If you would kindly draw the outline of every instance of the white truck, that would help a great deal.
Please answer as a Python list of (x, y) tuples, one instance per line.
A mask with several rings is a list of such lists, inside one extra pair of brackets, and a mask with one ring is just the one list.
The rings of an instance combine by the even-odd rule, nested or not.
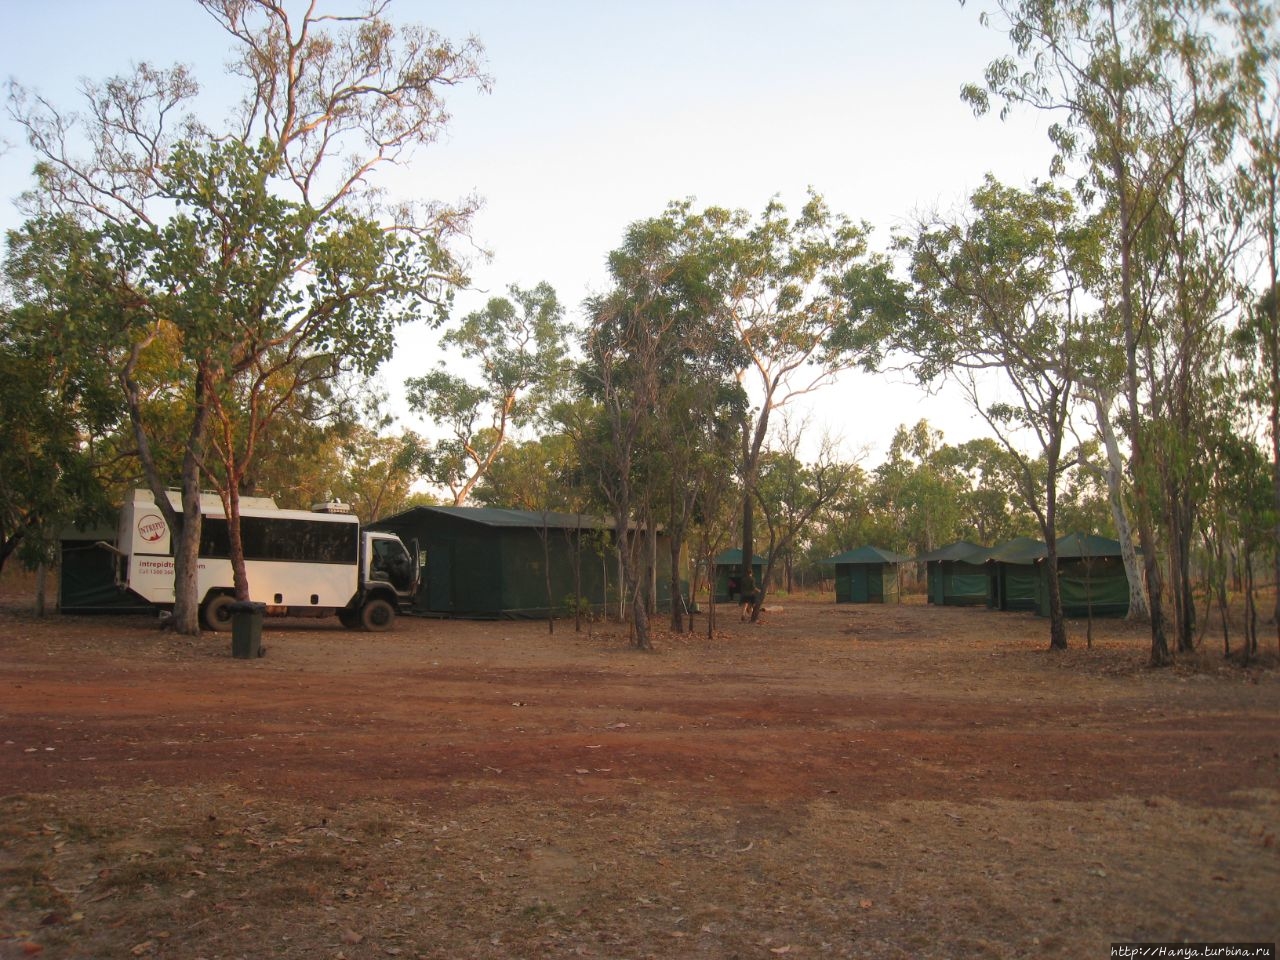
[[(267, 615), (316, 617), (336, 614), (345, 627), (377, 631), (390, 629), (398, 612), (407, 609), (418, 586), (419, 562), (396, 534), (362, 529), (356, 516), (342, 504), (317, 504), (311, 511), (280, 509), (271, 498), (241, 497), (241, 534), (251, 601), (265, 604)], [(169, 528), (150, 490), (135, 490), (122, 506), (116, 543), (118, 584), (160, 608), (171, 608), (175, 598), (173, 549)], [(202, 526), (199, 552), (198, 585), (202, 623), (209, 629), (222, 632), (231, 626), (231, 606), (235, 601), (228, 540), (228, 523), (219, 496), (205, 492), (201, 497)], [(169, 500), (180, 511), (180, 494), (171, 490)]]

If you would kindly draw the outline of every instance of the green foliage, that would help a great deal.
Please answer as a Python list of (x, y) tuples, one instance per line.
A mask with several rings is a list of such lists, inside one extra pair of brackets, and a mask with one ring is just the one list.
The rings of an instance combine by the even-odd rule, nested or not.
[(568, 377), (567, 350), (568, 329), (555, 291), (543, 282), (528, 291), (512, 284), (509, 298), (493, 297), (483, 310), (471, 313), (442, 337), (442, 346), (456, 349), (462, 360), (478, 369), (474, 378), (453, 373), (448, 362), (441, 360), (437, 369), (406, 381), (408, 406), (447, 432), (443, 439), (420, 443), (417, 470), (428, 482), (448, 488), (459, 506), (488, 473), (514, 432), (543, 419)]
[(473, 494), (475, 499), (486, 506), (519, 508), (534, 511), (544, 509), (568, 513), (579, 511), (588, 500), (589, 492), (582, 489), (573, 438), (564, 432), (552, 432), (533, 440), (505, 445), (476, 486)]
[(68, 523), (94, 524), (107, 518), (118, 463), (112, 437), (119, 429), (124, 411), (115, 388), (108, 337), (114, 304), (99, 297), (105, 268), (93, 257), (93, 235), (66, 218), (55, 218), (30, 223), (9, 235), (4, 279), (5, 299), (0, 311), (0, 471), (0, 565), (15, 552), (29, 565), (50, 560), (61, 528)]
[(565, 596), (562, 606), (566, 617), (570, 618), (581, 617), (585, 618), (592, 616), (592, 603), (585, 597), (570, 594)]
[(779, 449), (764, 454), (754, 493), (768, 532), (766, 582), (779, 561), (785, 568), (787, 588), (791, 586), (791, 574), (798, 555), (803, 555), (815, 536), (817, 529), (827, 518), (827, 511), (851, 490), (860, 474), (855, 465), (843, 461), (836, 456), (833, 444), (825, 442), (814, 460), (806, 464), (798, 458), (799, 436), (788, 428), (784, 432)]
[(1232, 350), (1242, 363), (1244, 399), (1268, 412), (1280, 406), (1280, 285), (1267, 291), (1253, 302), (1245, 313), (1239, 326), (1233, 331), (1230, 343)]
[(955, 461), (942, 443), (943, 435), (922, 420), (910, 428), (901, 425), (896, 432), (885, 461), (874, 470), (870, 502), (878, 520), (875, 532), (879, 535), (870, 544), (910, 554), (927, 552), (963, 536), (967, 528), (962, 503), (967, 484), (955, 468)]

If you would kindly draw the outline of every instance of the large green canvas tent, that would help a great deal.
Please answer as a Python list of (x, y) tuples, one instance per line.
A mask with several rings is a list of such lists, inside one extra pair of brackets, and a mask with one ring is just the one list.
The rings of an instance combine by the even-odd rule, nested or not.
[[(1068, 617), (1122, 617), (1128, 614), (1129, 595), (1127, 575), (1124, 568), (1119, 541), (1094, 535), (1070, 534), (1057, 540), (1058, 575), (1064, 615)], [(1037, 614), (1048, 617), (1048, 577), (1047, 563), (1038, 564), (1040, 572), (1037, 591)]]
[(58, 584), (58, 610), (63, 613), (74, 614), (127, 613), (155, 612), (155, 608), (133, 593), (117, 586), (116, 556), (110, 548), (115, 543), (116, 529), (103, 527), (91, 529), (69, 528), (60, 537)]
[(900, 601), (898, 565), (909, 560), (906, 556), (872, 546), (865, 546), (847, 551), (824, 561), (822, 565), (832, 565), (835, 569), (835, 603), (895, 603)]
[[(730, 548), (717, 555), (714, 560), (714, 601), (718, 603), (736, 602), (738, 598), (737, 594), (730, 591), (730, 580), (738, 578), (741, 572), (743, 554), (741, 548)], [(752, 569), (754, 580), (758, 586), (763, 579), (766, 560), (758, 555), (753, 555)]]
[(967, 541), (960, 541), (915, 558), (926, 565), (928, 602), (939, 605), (981, 605), (987, 602), (989, 587), (989, 572), (985, 564), (989, 550)]
[[(567, 614), (576, 595), (597, 613), (618, 600), (617, 560), (612, 523), (583, 515), (495, 508), (491, 507), (415, 507), (369, 526), (397, 533), (405, 542), (416, 541), (424, 560), (422, 581), (412, 610), (424, 615), (503, 619), (543, 618)], [(670, 609), (670, 554), (666, 537), (659, 535), (657, 587), (658, 605)]]
[(1027, 537), (1018, 537), (999, 545), (991, 550), (987, 560), (989, 571), (989, 586), (988, 607), (1007, 611), (1016, 610), (1034, 611), (1037, 606), (1037, 592), (1040, 579), (1040, 568), (1037, 564), (1048, 554), (1044, 542)]

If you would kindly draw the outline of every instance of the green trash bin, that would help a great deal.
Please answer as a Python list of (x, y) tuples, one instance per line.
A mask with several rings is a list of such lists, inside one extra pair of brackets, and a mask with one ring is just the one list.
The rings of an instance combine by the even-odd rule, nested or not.
[(228, 606), (232, 624), (232, 654), (234, 658), (247, 659), (255, 659), (265, 655), (265, 649), (261, 643), (262, 628), (265, 617), (266, 604), (246, 601), (239, 601)]

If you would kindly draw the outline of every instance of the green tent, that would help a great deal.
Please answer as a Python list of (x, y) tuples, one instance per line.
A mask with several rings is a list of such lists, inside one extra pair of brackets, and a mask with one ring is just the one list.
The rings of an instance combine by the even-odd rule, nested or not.
[[(395, 532), (408, 544), (416, 540), (423, 559), (422, 581), (412, 609), (422, 615), (504, 619), (542, 619), (569, 614), (576, 595), (596, 613), (618, 600), (618, 574), (613, 523), (584, 515), (496, 508), (492, 507), (416, 507), (369, 525), (373, 528)], [(659, 534), (657, 587), (659, 607), (670, 607), (670, 552), (666, 537)], [(548, 602), (547, 570), (551, 583)]]
[(990, 575), (985, 563), (989, 550), (967, 541), (960, 541), (918, 557), (916, 561), (926, 563), (928, 601), (938, 605), (984, 605), (988, 600)]
[(70, 529), (63, 532), (59, 545), (58, 608), (61, 613), (76, 614), (126, 613), (155, 612), (156, 608), (117, 585), (116, 555), (112, 550), (116, 535), (115, 528)]
[[(1094, 535), (1070, 534), (1057, 540), (1058, 576), (1064, 614), (1068, 617), (1122, 617), (1128, 614), (1129, 593), (1127, 575), (1124, 568), (1119, 541)], [(1036, 613), (1048, 617), (1048, 564), (1039, 563)]]
[(988, 606), (1000, 610), (1035, 610), (1037, 606), (1037, 592), (1040, 581), (1040, 562), (1048, 554), (1044, 542), (1027, 537), (1018, 537), (999, 545), (991, 550), (987, 562), (990, 572)]
[(821, 563), (835, 567), (835, 603), (880, 603), (901, 601), (897, 565), (910, 561), (907, 557), (872, 546), (865, 546), (839, 554)]
[[(737, 593), (730, 590), (730, 580), (740, 577), (743, 551), (739, 548), (730, 548), (717, 555), (714, 560), (714, 602), (719, 603), (736, 602), (738, 598)], [(763, 579), (766, 560), (758, 555), (753, 555), (752, 572), (755, 581), (758, 586)]]

